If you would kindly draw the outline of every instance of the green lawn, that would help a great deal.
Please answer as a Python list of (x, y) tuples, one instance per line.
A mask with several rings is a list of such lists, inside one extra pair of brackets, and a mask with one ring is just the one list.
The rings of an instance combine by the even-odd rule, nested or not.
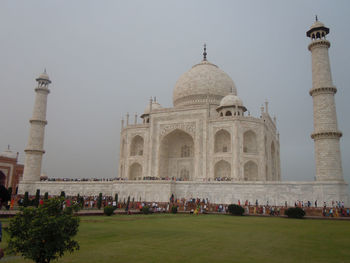
[[(165, 215), (121, 215), (109, 217), (104, 216), (82, 217), (77, 239), (82, 247), (79, 251), (72, 254), (68, 254), (57, 262), (95, 262), (167, 262), (241, 262), (300, 262), (350, 262), (350, 221), (314, 220), (301, 220), (281, 218), (237, 217), (222, 215)], [(17, 256), (7, 256), (1, 261), (6, 262), (28, 262)], [(6, 247), (7, 237), (6, 233), (0, 247)], [(7, 225), (9, 219), (2, 219), (3, 225)]]

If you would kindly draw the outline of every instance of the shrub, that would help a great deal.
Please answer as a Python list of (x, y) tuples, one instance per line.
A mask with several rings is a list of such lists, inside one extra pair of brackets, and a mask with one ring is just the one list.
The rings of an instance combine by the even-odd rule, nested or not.
[(111, 216), (113, 214), (114, 210), (115, 210), (113, 206), (105, 206), (104, 209), (104, 214), (108, 216)]
[(171, 213), (176, 214), (178, 211), (178, 207), (174, 205), (173, 207), (172, 205), (171, 212)]
[(144, 206), (141, 208), (141, 212), (144, 214), (149, 214), (153, 212), (151, 211), (149, 206)]
[(244, 208), (242, 206), (235, 204), (230, 204), (228, 207), (228, 209), (229, 213), (233, 215), (242, 216), (244, 213)]
[(305, 212), (302, 208), (296, 207), (292, 207), (285, 210), (285, 215), (286, 215), (290, 218), (298, 218), (300, 219), (304, 217), (305, 216)]

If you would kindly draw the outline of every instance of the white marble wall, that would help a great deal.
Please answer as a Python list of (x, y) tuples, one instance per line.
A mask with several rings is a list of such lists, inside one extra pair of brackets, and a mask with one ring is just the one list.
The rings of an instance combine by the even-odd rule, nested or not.
[(51, 195), (59, 195), (61, 191), (65, 191), (66, 195), (96, 195), (101, 194), (113, 196), (118, 192), (119, 200), (127, 199), (128, 195), (136, 200), (167, 202), (172, 194), (177, 198), (207, 198), (213, 203), (222, 203), (229, 204), (247, 200), (254, 204), (257, 199), (260, 204), (264, 204), (268, 201), (270, 205), (282, 205), (286, 200), (291, 206), (296, 200), (309, 201), (318, 201), (319, 205), (323, 204), (324, 200), (328, 204), (332, 201), (344, 201), (347, 206), (350, 205), (349, 201), (348, 186), (346, 183), (333, 181), (325, 182), (185, 182), (163, 181), (119, 181), (115, 182), (45, 182), (29, 183), (21, 182), (19, 186), (19, 193), (23, 195), (26, 190), (33, 196), (38, 188), (43, 195), (46, 191)]

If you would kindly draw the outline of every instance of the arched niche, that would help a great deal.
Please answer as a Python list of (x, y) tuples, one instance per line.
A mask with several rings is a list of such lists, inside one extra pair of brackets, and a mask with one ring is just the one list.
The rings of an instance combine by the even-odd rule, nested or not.
[(141, 156), (143, 155), (144, 141), (142, 137), (138, 135), (134, 136), (136, 137), (133, 137), (130, 147), (130, 156)]
[(274, 143), (273, 141), (271, 144), (271, 180), (276, 180), (276, 153)]
[(142, 178), (142, 166), (138, 163), (133, 163), (129, 168), (129, 180), (141, 180)]
[(214, 151), (215, 153), (224, 152), (231, 152), (231, 136), (229, 132), (225, 130), (220, 130), (215, 134), (214, 147)]
[(257, 164), (253, 161), (248, 161), (244, 166), (244, 181), (257, 181), (258, 179), (258, 168)]
[(221, 160), (215, 164), (214, 169), (214, 174), (215, 180), (231, 180), (231, 166), (229, 162), (222, 160)]
[(257, 141), (255, 132), (254, 132), (250, 130), (248, 131), (246, 131), (243, 136), (243, 152), (248, 153), (257, 153)]

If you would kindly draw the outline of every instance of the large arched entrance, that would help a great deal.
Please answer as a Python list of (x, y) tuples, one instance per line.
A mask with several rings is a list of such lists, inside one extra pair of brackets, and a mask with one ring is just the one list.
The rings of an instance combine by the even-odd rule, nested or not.
[(194, 168), (194, 142), (192, 136), (182, 130), (176, 129), (164, 137), (161, 142), (159, 153), (159, 177), (165, 179), (190, 180), (193, 178)]
[(6, 180), (6, 176), (1, 170), (0, 173), (0, 185), (1, 185), (5, 186)]

